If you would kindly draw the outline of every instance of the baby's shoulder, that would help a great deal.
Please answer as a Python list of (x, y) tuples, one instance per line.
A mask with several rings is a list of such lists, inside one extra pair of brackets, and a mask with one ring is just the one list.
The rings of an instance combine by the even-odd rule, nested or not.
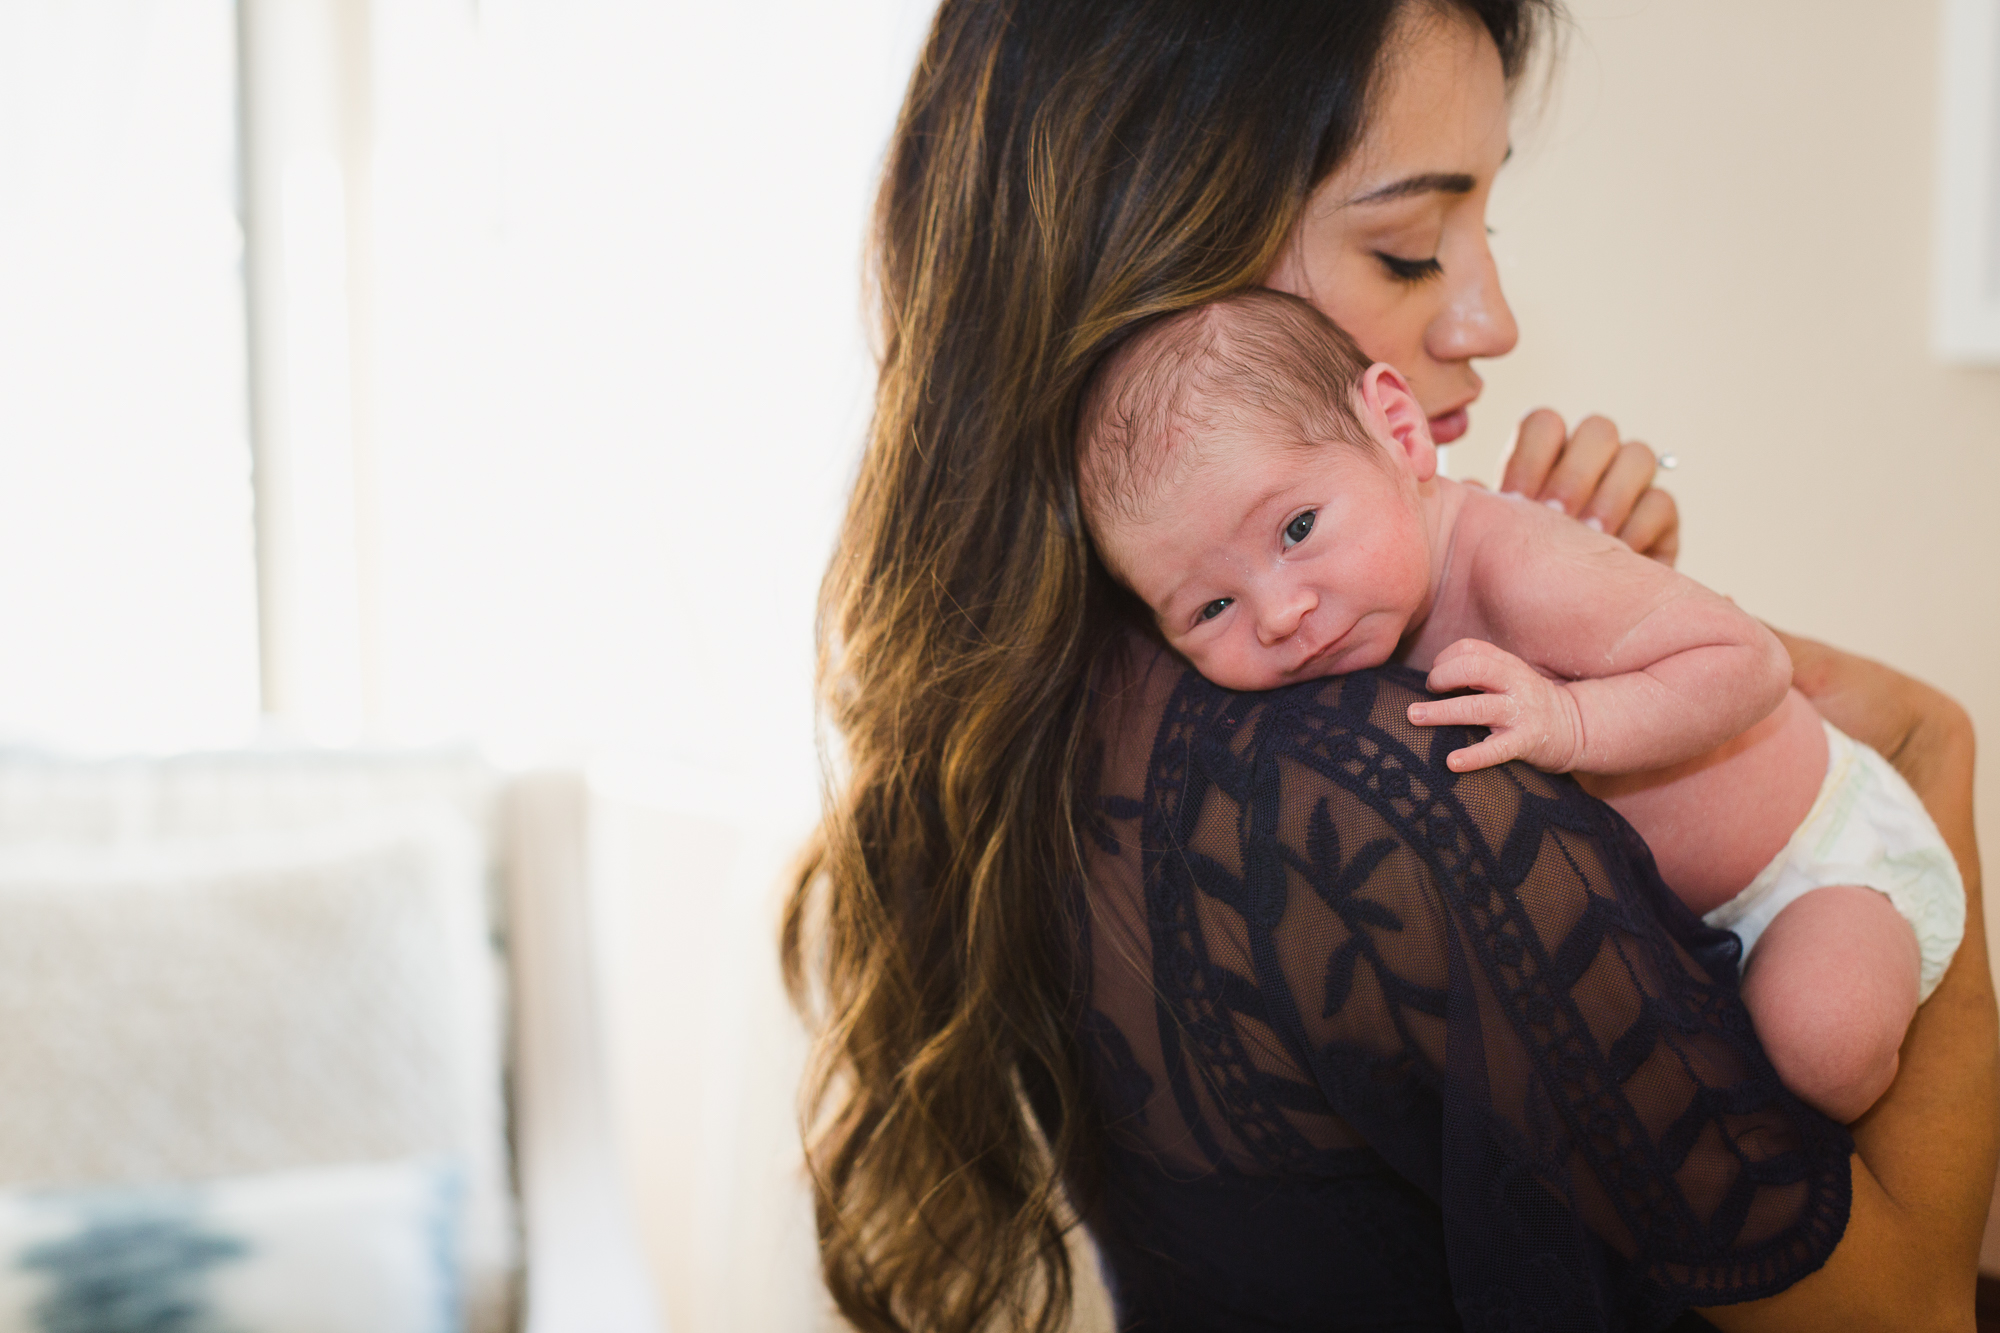
[(1493, 492), (1477, 486), (1461, 485), (1462, 496), (1451, 534), (1454, 567), (1459, 576), (1476, 582), (1509, 581), (1536, 576), (1551, 562), (1600, 557), (1613, 548), (1624, 551), (1622, 544), (1566, 516), (1563, 512), (1518, 495)]
[(1624, 543), (1560, 511), (1526, 498), (1466, 486), (1453, 537), (1453, 565), (1470, 605), (1483, 608), (1483, 615), (1505, 617), (1506, 610), (1525, 611), (1549, 602), (1569, 605), (1607, 605), (1631, 597), (1649, 597), (1662, 592), (1656, 585), (1679, 581), (1673, 571), (1633, 552)]
[(1462, 498), (1457, 522), (1462, 529), (1468, 527), (1482, 534), (1522, 536), (1554, 541), (1561, 529), (1576, 525), (1557, 505), (1536, 501), (1515, 492), (1495, 492), (1477, 484), (1453, 483)]
[(1477, 562), (1492, 567), (1490, 572), (1502, 575), (1523, 573), (1533, 568), (1532, 556), (1578, 557), (1589, 563), (1622, 563), (1622, 557), (1639, 558), (1615, 538), (1568, 516), (1559, 506), (1539, 502), (1514, 493), (1497, 493), (1478, 486), (1460, 485), (1463, 500), (1456, 519), (1453, 540), (1456, 548), (1470, 555), (1489, 557)]

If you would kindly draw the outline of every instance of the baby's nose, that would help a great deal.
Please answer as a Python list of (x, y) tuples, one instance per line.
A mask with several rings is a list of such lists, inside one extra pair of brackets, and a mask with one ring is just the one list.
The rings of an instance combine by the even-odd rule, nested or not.
[(1268, 600), (1259, 614), (1257, 625), (1260, 642), (1265, 648), (1274, 646), (1293, 636), (1316, 604), (1316, 599), (1302, 591), (1292, 596)]

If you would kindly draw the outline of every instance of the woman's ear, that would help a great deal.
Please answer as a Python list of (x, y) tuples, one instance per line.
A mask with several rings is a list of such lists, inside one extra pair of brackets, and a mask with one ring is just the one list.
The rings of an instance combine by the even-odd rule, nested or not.
[(1410, 468), (1419, 484), (1430, 480), (1438, 474), (1437, 454), (1426, 416), (1405, 379), (1394, 367), (1379, 361), (1368, 368), (1360, 381), (1358, 396), (1365, 425)]

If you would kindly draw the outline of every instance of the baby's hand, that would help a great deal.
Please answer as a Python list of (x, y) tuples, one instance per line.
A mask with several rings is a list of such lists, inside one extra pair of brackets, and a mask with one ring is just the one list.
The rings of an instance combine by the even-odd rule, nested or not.
[(1474, 725), (1491, 728), (1488, 738), (1448, 754), (1446, 764), (1453, 772), (1466, 772), (1520, 758), (1543, 771), (1566, 772), (1581, 758), (1583, 739), (1580, 710), (1566, 686), (1542, 676), (1524, 661), (1490, 643), (1470, 638), (1457, 641), (1437, 655), (1427, 681), (1428, 689), (1441, 694), (1470, 687), (1483, 693), (1456, 698), (1415, 703), (1408, 710), (1409, 721), (1419, 726)]

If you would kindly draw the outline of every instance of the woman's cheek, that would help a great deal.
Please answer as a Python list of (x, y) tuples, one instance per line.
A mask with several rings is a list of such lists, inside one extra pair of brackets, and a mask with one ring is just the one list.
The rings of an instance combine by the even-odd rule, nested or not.
[(1428, 360), (1423, 351), (1424, 336), (1438, 300), (1426, 285), (1405, 284), (1386, 275), (1371, 254), (1364, 263), (1351, 265), (1336, 290), (1341, 296), (1323, 303), (1320, 309), (1353, 338), (1370, 359), (1394, 365), (1409, 380), (1426, 412), (1436, 410), (1427, 399), (1424, 375)]
[(1278, 267), (1266, 279), (1266, 285), (1304, 299), (1361, 344), (1363, 350), (1373, 356), (1369, 333), (1380, 321), (1381, 294), (1373, 289), (1381, 266), (1355, 247), (1346, 237), (1323, 238)]

